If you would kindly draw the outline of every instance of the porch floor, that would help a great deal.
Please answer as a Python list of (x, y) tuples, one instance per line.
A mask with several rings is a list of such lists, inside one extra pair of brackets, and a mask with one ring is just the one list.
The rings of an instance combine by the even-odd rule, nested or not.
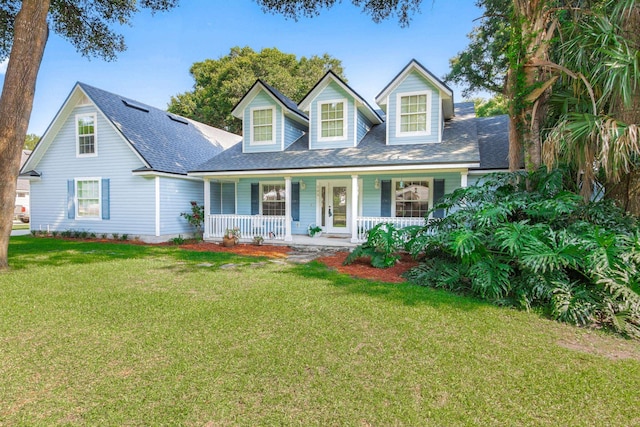
[[(288, 241), (273, 239), (264, 239), (264, 245), (273, 245), (290, 246), (299, 249), (322, 250), (322, 249), (343, 250), (350, 250), (356, 247), (359, 244), (351, 242), (351, 235), (329, 234), (330, 235), (324, 234), (322, 236), (314, 237), (310, 237), (306, 235), (292, 235), (292, 241), (286, 242)], [(240, 243), (251, 243), (251, 240), (247, 239), (240, 239)], [(220, 241), (220, 238), (211, 238), (206, 240), (213, 242)]]

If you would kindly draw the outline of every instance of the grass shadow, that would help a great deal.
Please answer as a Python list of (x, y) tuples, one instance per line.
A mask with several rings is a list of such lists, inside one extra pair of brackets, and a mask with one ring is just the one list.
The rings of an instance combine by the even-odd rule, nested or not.
[(9, 247), (9, 265), (12, 270), (19, 270), (28, 269), (31, 265), (46, 266), (81, 265), (127, 259), (138, 259), (156, 256), (172, 257), (176, 262), (176, 268), (186, 268), (185, 263), (190, 266), (199, 263), (206, 263), (216, 267), (226, 264), (249, 264), (261, 261), (264, 257), (251, 257), (222, 252), (203, 252), (184, 250), (177, 246), (145, 245), (124, 242), (72, 240), (26, 236), (15, 236), (10, 238)]
[(433, 307), (444, 306), (453, 306), (461, 310), (473, 310), (480, 307), (493, 305), (485, 301), (471, 297), (456, 294), (446, 291), (415, 285), (407, 282), (401, 283), (391, 283), (366, 279), (359, 279), (330, 269), (319, 261), (313, 261), (306, 264), (302, 264), (295, 267), (294, 272), (305, 278), (321, 279), (326, 280), (332, 285), (348, 293), (368, 296), (398, 302), (410, 306), (425, 304)]

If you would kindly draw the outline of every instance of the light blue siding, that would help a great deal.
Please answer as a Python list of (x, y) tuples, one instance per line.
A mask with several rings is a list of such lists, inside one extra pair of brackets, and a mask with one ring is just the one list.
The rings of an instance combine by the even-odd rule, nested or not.
[(164, 177), (160, 177), (160, 218), (160, 235), (169, 235), (185, 233), (192, 233), (194, 229), (180, 213), (191, 212), (191, 201), (195, 201), (201, 205), (204, 203), (203, 190), (203, 183), (199, 181), (190, 181), (182, 179)]
[(358, 111), (357, 135), (357, 141), (358, 143), (363, 139), (367, 132), (371, 129), (372, 125), (372, 124), (366, 117), (362, 112)]
[[(440, 119), (441, 100), (438, 89), (431, 83), (418, 73), (413, 71), (389, 94), (387, 110), (388, 145), (427, 143), (435, 143), (439, 142), (439, 130), (443, 125)], [(399, 125), (397, 116), (398, 104), (398, 94), (420, 92), (428, 90), (431, 92), (430, 116), (430, 135), (398, 137), (396, 135), (396, 131)]]
[[(75, 108), (66, 120), (42, 160), (37, 164), (36, 169), (42, 173), (42, 180), (31, 183), (31, 227), (35, 230), (84, 230), (98, 234), (125, 233), (131, 235), (153, 235), (155, 231), (155, 180), (132, 175), (132, 170), (142, 167), (143, 163), (100, 113), (97, 114), (96, 140), (98, 156), (76, 158), (75, 115), (81, 113), (92, 113), (97, 111), (94, 106), (81, 106)], [(108, 178), (110, 182), (110, 219), (67, 219), (67, 181), (76, 178)]]
[(303, 135), (307, 130), (307, 128), (301, 124), (290, 119), (285, 116), (285, 149), (289, 146)]
[[(243, 151), (247, 153), (280, 151), (283, 149), (282, 144), (283, 129), (282, 122), (282, 108), (277, 104), (275, 100), (268, 95), (264, 91), (260, 91), (246, 107), (243, 114)], [(273, 126), (275, 127), (275, 139), (272, 144), (254, 144), (251, 140), (251, 112), (253, 108), (266, 108), (269, 107), (275, 107), (275, 114)]]
[[(337, 84), (332, 81), (313, 101), (310, 106), (309, 118), (310, 122), (310, 134), (309, 145), (311, 149), (337, 148), (350, 147), (354, 146), (354, 136), (356, 131), (354, 121), (354, 110), (355, 108), (354, 99)], [(319, 116), (319, 103), (332, 100), (338, 100), (340, 99), (346, 99), (345, 118), (347, 125), (347, 135), (342, 139), (334, 141), (319, 141), (319, 131), (320, 127)]]

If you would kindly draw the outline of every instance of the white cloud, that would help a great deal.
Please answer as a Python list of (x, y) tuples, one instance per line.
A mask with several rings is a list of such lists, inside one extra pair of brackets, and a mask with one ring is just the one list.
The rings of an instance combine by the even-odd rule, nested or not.
[(7, 67), (9, 60), (8, 58), (6, 59), (0, 63), (0, 74), (4, 75), (6, 73)]

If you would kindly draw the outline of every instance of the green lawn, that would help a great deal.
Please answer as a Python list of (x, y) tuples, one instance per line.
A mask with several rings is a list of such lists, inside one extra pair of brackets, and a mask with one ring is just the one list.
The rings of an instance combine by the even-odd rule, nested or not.
[(29, 230), (30, 226), (28, 223), (13, 223), (12, 230)]
[(0, 275), (0, 425), (287, 425), (410, 426), (437, 425), (640, 425), (640, 343), (558, 324), (533, 314), (495, 307), (478, 301), (425, 288), (357, 280), (331, 272), (317, 263), (299, 266), (225, 254), (188, 252), (174, 247), (149, 247), (124, 244), (74, 242), (24, 236), (11, 239), (10, 255), (11, 271)]

